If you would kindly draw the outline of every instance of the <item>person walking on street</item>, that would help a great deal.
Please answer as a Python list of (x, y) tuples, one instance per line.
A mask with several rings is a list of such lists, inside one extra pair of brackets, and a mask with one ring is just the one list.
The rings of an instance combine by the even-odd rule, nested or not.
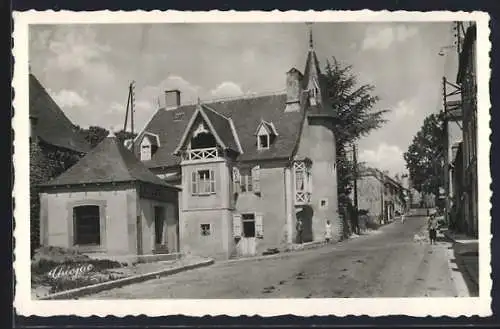
[(303, 231), (303, 224), (301, 219), (299, 218), (297, 221), (296, 225), (297, 237), (297, 242), (300, 244), (304, 243), (303, 242), (303, 235), (302, 237)]
[(432, 244), (436, 244), (437, 231), (438, 223), (437, 219), (435, 214), (431, 214), (428, 221), (428, 226), (430, 243)]
[(332, 237), (332, 229), (331, 224), (329, 220), (326, 221), (325, 230), (325, 239), (326, 243), (329, 243)]

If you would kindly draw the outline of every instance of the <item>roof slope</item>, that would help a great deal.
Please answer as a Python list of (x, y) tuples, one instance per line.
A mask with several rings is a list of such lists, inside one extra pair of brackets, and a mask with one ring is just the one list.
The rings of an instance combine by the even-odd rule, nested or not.
[(75, 151), (84, 153), (90, 150), (90, 145), (78, 131), (60, 108), (50, 96), (45, 89), (34, 75), (29, 74), (29, 115), (37, 118), (37, 122), (34, 128), (34, 131), (38, 138), (49, 144)]
[(210, 121), (219, 136), (227, 148), (237, 151), (239, 150), (236, 140), (238, 136), (234, 136), (233, 133), (230, 119), (222, 115), (213, 109), (207, 106), (201, 106), (202, 110)]
[[(286, 100), (286, 94), (279, 94), (215, 102), (206, 104), (210, 108), (232, 120), (242, 148), (243, 154), (238, 157), (239, 161), (285, 158), (291, 157), (298, 139), (304, 117), (304, 108), (299, 112), (285, 112)], [(196, 105), (187, 105), (175, 110), (169, 110), (159, 109), (147, 125), (145, 131), (158, 134), (160, 138), (161, 146), (150, 161), (143, 162), (150, 168), (176, 165), (180, 163), (180, 158), (172, 154), (179, 143), (190, 119), (196, 109)], [(279, 135), (269, 149), (263, 150), (258, 150), (255, 132), (262, 120), (273, 123)], [(184, 113), (184, 120), (176, 120), (177, 113)], [(139, 156), (139, 147), (136, 142), (135, 151)], [(218, 130), (219, 135), (224, 133)], [(212, 114), (211, 119), (217, 115)], [(211, 112), (205, 109), (205, 113)]]
[(174, 187), (165, 183), (159, 178), (145, 167), (134, 155), (131, 151), (127, 150), (115, 137), (107, 137), (77, 163), (65, 172), (42, 186), (78, 185), (87, 184), (121, 182), (139, 181), (167, 187)]

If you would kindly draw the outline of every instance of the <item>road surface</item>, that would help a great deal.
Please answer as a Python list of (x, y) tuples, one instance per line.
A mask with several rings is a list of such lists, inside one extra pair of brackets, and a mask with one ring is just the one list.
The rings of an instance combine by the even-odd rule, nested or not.
[(276, 258), (261, 260), (247, 260), (235, 262), (219, 262), (214, 265), (99, 293), (91, 296), (83, 297), (87, 299), (141, 299), (164, 298), (309, 298), (368, 297), (456, 297), (457, 293), (450, 271), (448, 251), (452, 244), (442, 240), (435, 245), (431, 245), (426, 241), (425, 221), (423, 217), (408, 217), (403, 224), (398, 221), (382, 227), (377, 231), (336, 244), (325, 245), (319, 248), (284, 254)]

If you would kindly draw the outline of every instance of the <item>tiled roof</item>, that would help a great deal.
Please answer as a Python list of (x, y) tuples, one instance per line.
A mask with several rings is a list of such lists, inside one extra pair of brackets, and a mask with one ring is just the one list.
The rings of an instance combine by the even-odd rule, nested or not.
[(114, 137), (107, 137), (99, 144), (87, 154), (77, 163), (65, 172), (42, 186), (59, 186), (104, 183), (111, 183), (139, 181), (166, 187), (177, 188), (164, 182), (148, 169), (121, 143)]
[(50, 96), (45, 89), (34, 75), (30, 74), (29, 77), (29, 115), (38, 119), (34, 128), (34, 132), (38, 138), (49, 144), (59, 147), (75, 151), (84, 153), (90, 150), (90, 145), (78, 131), (60, 108)]
[[(232, 120), (243, 151), (237, 160), (244, 161), (285, 158), (291, 157), (297, 144), (304, 116), (304, 111), (294, 112), (285, 112), (286, 100), (286, 94), (280, 94), (248, 98), (242, 98), (234, 100), (222, 101), (206, 104), (211, 109)], [(174, 110), (159, 109), (147, 125), (145, 131), (159, 134), (161, 145), (150, 161), (146, 161), (145, 165), (151, 168), (173, 166), (180, 163), (180, 158), (172, 154), (179, 143), (190, 119), (196, 109), (196, 105), (186, 105)], [(267, 150), (258, 150), (255, 131), (262, 120), (273, 123), (279, 135)], [(212, 120), (218, 124), (226, 125), (225, 120), (214, 113), (208, 114), (210, 110), (205, 110)], [(229, 128), (216, 131), (220, 134), (230, 134)], [(184, 113), (183, 120), (174, 120), (180, 112)], [(139, 149), (136, 142), (135, 152), (139, 156)]]

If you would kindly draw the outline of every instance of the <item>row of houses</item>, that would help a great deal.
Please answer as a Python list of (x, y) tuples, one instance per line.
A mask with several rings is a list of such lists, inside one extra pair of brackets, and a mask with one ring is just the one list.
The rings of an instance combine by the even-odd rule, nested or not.
[(392, 179), (387, 171), (382, 171), (378, 169), (364, 166), (360, 166), (358, 171), (357, 186), (358, 210), (366, 212), (371, 221), (380, 224), (385, 224), (391, 222), (398, 216), (406, 212), (409, 201), (408, 187), (403, 181), (405, 177), (397, 176)]
[(452, 145), (451, 172), (451, 204), (450, 225), (459, 231), (477, 237), (478, 231), (478, 184), (477, 161), (477, 91), (476, 68), (476, 24), (471, 24), (466, 31), (459, 59), (459, 65), (456, 83), (461, 87), (462, 131), (462, 140)]
[[(55, 178), (38, 185), (41, 207), (39, 215), (41, 244), (74, 248), (90, 253), (139, 257), (147, 254), (190, 253), (218, 258), (244, 257), (260, 254), (269, 249), (281, 248), (297, 243), (297, 222), (302, 222), (301, 242), (323, 240), (326, 221), (332, 223), (334, 240), (341, 240), (344, 225), (338, 213), (335, 125), (336, 118), (327, 97), (311, 33), (304, 72), (292, 67), (283, 77), (287, 92), (188, 105), (182, 104), (182, 93), (177, 90), (165, 92), (163, 104), (133, 141), (122, 144), (110, 135), (77, 163)], [(389, 219), (399, 207), (394, 200), (383, 205)]]

